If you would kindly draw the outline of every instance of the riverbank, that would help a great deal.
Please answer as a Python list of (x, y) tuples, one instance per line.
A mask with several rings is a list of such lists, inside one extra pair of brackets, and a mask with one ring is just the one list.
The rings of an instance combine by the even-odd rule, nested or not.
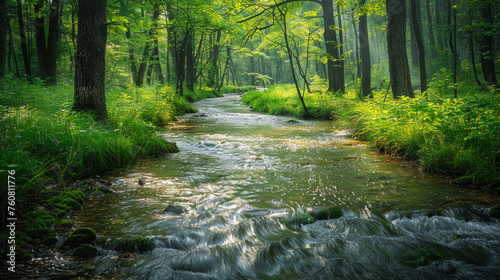
[[(197, 111), (187, 100), (193, 101), (219, 96), (209, 89), (186, 93), (185, 97), (181, 98), (174, 96), (174, 90), (166, 86), (148, 87), (136, 89), (116, 87), (107, 88), (107, 104), (110, 120), (105, 123), (95, 122), (90, 114), (72, 112), (73, 85), (63, 83), (48, 87), (36, 82), (31, 84), (17, 80), (12, 82), (5, 79), (1, 81), (0, 87), (4, 93), (0, 97), (1, 122), (0, 147), (1, 160), (0, 177), (3, 182), (9, 182), (9, 188), (1, 188), (2, 230), (2, 255), (9, 253), (8, 248), (15, 243), (14, 258), (18, 263), (36, 257), (39, 251), (34, 249), (40, 245), (50, 247), (56, 244), (60, 230), (72, 225), (69, 219), (73, 210), (80, 209), (86, 197), (110, 190), (105, 183), (95, 179), (102, 173), (120, 168), (126, 168), (131, 164), (142, 158), (179, 151), (177, 146), (156, 134), (175, 120), (175, 116)], [(6, 228), (9, 220), (16, 219), (15, 230), (15, 238), (8, 240), (10, 228)]]
[[(361, 102), (355, 93), (349, 92), (344, 96), (336, 96), (320, 91), (306, 94), (304, 100), (312, 116), (319, 119), (333, 119), (340, 118), (351, 123), (356, 132), (356, 136), (369, 142), (371, 146), (382, 152), (417, 161), (422, 171), (448, 174), (454, 177), (453, 183), (481, 187), (486, 190), (496, 192), (500, 191), (500, 94), (486, 90), (458, 98), (434, 95), (426, 98), (404, 99), (389, 102), (386, 90), (374, 91), (374, 99)], [(255, 111), (299, 117), (306, 116), (294, 88), (290, 85), (271, 86), (267, 91), (253, 91), (245, 94), (242, 100)]]

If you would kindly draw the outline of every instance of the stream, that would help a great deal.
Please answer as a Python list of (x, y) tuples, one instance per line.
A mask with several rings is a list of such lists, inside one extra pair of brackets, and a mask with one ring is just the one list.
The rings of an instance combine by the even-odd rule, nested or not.
[[(364, 143), (353, 139), (348, 129), (333, 121), (307, 121), (289, 122), (290, 117), (274, 116), (255, 113), (242, 103), (238, 94), (228, 94), (221, 98), (207, 99), (193, 104), (200, 112), (182, 116), (175, 126), (163, 133), (165, 138), (176, 143), (181, 152), (142, 161), (124, 173), (105, 177), (113, 183), (116, 193), (106, 194), (86, 202), (84, 209), (76, 212), (76, 221), (79, 226), (93, 228), (102, 238), (144, 236), (154, 244), (154, 249), (143, 252), (133, 252), (134, 259), (117, 258), (120, 252), (103, 246), (98, 247), (98, 256), (91, 259), (61, 258), (64, 268), (47, 272), (42, 278), (51, 279), (345, 279), (500, 279), (500, 220), (489, 216), (491, 206), (500, 202), (499, 197), (448, 183), (450, 179), (420, 172), (412, 165), (374, 152)], [(334, 218), (329, 215), (313, 222), (304, 212), (328, 211), (332, 206), (343, 216)], [(170, 205), (187, 211), (179, 214), (163, 210)], [(145, 181), (143, 187), (138, 184), (139, 178)]]

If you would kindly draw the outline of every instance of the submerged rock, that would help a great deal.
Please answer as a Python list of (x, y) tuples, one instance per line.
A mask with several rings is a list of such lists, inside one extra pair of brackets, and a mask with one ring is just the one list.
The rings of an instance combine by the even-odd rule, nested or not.
[(188, 212), (186, 208), (182, 206), (177, 205), (173, 205), (169, 204), (162, 212), (163, 214), (170, 213), (176, 214), (179, 215), (183, 214)]
[(103, 245), (104, 248), (107, 249), (115, 250), (123, 252), (133, 252), (142, 253), (148, 251), (153, 250), (155, 246), (147, 237), (141, 236), (134, 236), (136, 237), (122, 238), (118, 238), (108, 239)]
[(333, 207), (325, 208), (319, 208), (313, 209), (307, 212), (316, 220), (338, 219), (343, 216), (342, 210), (338, 207), (332, 206)]
[(292, 119), (290, 120), (288, 120), (287, 123), (295, 123), (293, 124), (297, 123), (301, 123), (299, 121)]
[(96, 256), (97, 254), (97, 249), (95, 246), (88, 244), (84, 244), (84, 245), (77, 247), (73, 253), (73, 256), (84, 258), (92, 258)]
[(95, 231), (90, 228), (82, 227), (83, 228), (79, 228), (72, 233), (64, 242), (62, 246), (67, 249), (79, 247), (80, 245), (87, 244), (92, 244), (96, 241), (97, 237)]

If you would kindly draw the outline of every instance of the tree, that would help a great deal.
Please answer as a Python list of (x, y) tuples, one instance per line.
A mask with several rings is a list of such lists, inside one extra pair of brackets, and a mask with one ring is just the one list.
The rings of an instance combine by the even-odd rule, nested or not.
[(492, 30), (493, 26), (492, 5), (490, 0), (482, 2), (480, 8), (481, 16), (484, 21), (484, 26), (483, 33), (480, 44), (482, 66), (484, 78), (489, 86), (500, 87), (499, 83), (497, 81), (495, 73), (493, 42)]
[(328, 57), (327, 68), (328, 66), (328, 74), (329, 84), (328, 91), (339, 91), (345, 92), (344, 77), (342, 70), (342, 66), (340, 60), (336, 35), (336, 31), (334, 14), (333, 7), (333, 0), (323, 0), (322, 2), (324, 22), (324, 35), (326, 50)]
[(17, 8), (19, 27), (20, 30), (21, 46), (25, 71), (25, 73), (28, 77), (28, 79), (31, 75), (31, 60), (28, 52), (26, 35), (24, 27), (24, 23), (22, 9), (22, 0), (17, 0)]
[(45, 1), (41, 0), (38, 0), (35, 5), (35, 18), (34, 22), (35, 26), (35, 33), (37, 52), (40, 74), (41, 78), (49, 81), (55, 83), (56, 79), (57, 42), (59, 25), (59, 4), (60, 0), (52, 0), (49, 9), (49, 33), (46, 41), (45, 31), (44, 14)]
[(87, 0), (78, 2), (78, 25), (77, 50), (75, 60), (75, 84), (73, 110), (78, 111), (86, 111), (94, 113), (97, 119), (104, 120), (108, 118), (107, 113), (105, 93), (105, 60), (107, 33), (106, 13), (106, 0)]
[(7, 49), (7, 36), (8, 24), (7, 11), (6, 0), (0, 0), (0, 78), (3, 78), (5, 75), (6, 49)]
[(396, 99), (402, 96), (415, 97), (412, 88), (406, 48), (406, 0), (386, 0), (387, 24), (387, 46), (389, 66), (389, 72), (391, 80), (391, 86), (394, 98)]
[[(361, 54), (362, 66), (362, 74), (361, 79), (363, 96), (373, 98), (371, 87), (371, 65), (370, 52), (368, 31), (367, 22), (367, 17), (365, 12), (359, 18), (360, 21), (359, 26), (359, 41), (361, 46), (360, 50)], [(365, 0), (360, 0), (360, 5), (362, 9), (365, 2)]]
[[(418, 21), (413, 20), (411, 27), (414, 35), (417, 47), (418, 60), (418, 64), (420, 76), (420, 89), (422, 94), (427, 91), (426, 72), (425, 50), (422, 35), (421, 26)], [(421, 8), (417, 4), (417, 0), (410, 0), (410, 4), (411, 18), (417, 19), (418, 17), (417, 9)]]

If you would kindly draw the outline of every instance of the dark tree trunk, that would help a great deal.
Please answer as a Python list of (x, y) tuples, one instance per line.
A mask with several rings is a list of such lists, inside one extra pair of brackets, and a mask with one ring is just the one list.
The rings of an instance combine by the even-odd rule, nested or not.
[(361, 67), (360, 60), (359, 39), (358, 32), (355, 21), (354, 23), (353, 21), (354, 38), (355, 44), (354, 42), (355, 53), (356, 69), (357, 73), (356, 75), (356, 79), (361, 77)]
[(106, 13), (106, 0), (86, 0), (78, 2), (78, 27), (77, 50), (75, 60), (75, 85), (73, 110), (78, 111), (88, 111), (94, 113), (98, 120), (107, 120), (107, 113), (105, 91), (105, 59), (107, 34)]
[(339, 50), (339, 54), (342, 77), (346, 76), (345, 75), (345, 69), (344, 54), (344, 50), (343, 43), (344, 45), (343, 38), (343, 32), (341, 12), (341, 5), (338, 4), (337, 7), (338, 14), (339, 30), (339, 46), (340, 44)]
[(255, 84), (255, 74), (254, 76), (255, 70), (255, 65), (254, 58), (252, 55), (250, 58), (250, 70), (249, 68), (251, 75), (250, 74), (251, 81), (251, 85), (254, 86)]
[[(418, 53), (418, 64), (420, 76), (420, 86), (421, 94), (424, 95), (427, 90), (426, 74), (426, 70), (425, 51), (424, 46), (421, 29), (420, 28), (420, 24), (414, 20), (412, 27), (411, 28), (414, 32)], [(413, 18), (418, 18), (417, 14), (417, 10), (419, 7), (417, 4), (417, 0), (410, 0), (410, 10)]]
[[(413, 28), (410, 28), (410, 36), (411, 40), (410, 45), (411, 57), (412, 65), (418, 67), (418, 50), (417, 46), (416, 41), (414, 30)], [(415, 16), (415, 19), (410, 11), (409, 16), (410, 27), (414, 26), (418, 21)], [(411, 1), (413, 0), (409, 0)]]
[(327, 64), (328, 68), (328, 78), (329, 84), (328, 91), (339, 91), (345, 92), (344, 79), (340, 62), (339, 55), (338, 47), (335, 29), (335, 21), (333, 7), (333, 0), (323, 0), (322, 5), (323, 9), (324, 25), (324, 35), (326, 50), (328, 56), (328, 60)]
[(193, 44), (194, 38), (194, 32), (191, 32), (188, 37), (187, 39), (186, 48), (186, 86), (188, 90), (193, 91), (194, 91), (195, 70), (194, 69), (194, 48)]
[(212, 87), (216, 86), (218, 81), (218, 57), (220, 48), (221, 30), (217, 31), (215, 40), (213, 43), (213, 45), (211, 53), (211, 66), (209, 69), (207, 84), (207, 86)]
[(17, 9), (19, 26), (20, 30), (21, 46), (25, 71), (25, 73), (28, 77), (28, 79), (31, 75), (31, 66), (30, 57), (28, 52), (27, 43), (26, 33), (25, 33), (23, 16), (22, 11), (22, 0), (17, 0)]
[(6, 0), (0, 0), (0, 78), (3, 78), (5, 75), (6, 55), (7, 45), (7, 38), (8, 24), (7, 11)]
[(441, 29), (441, 14), (440, 5), (441, 7), (439, 0), (435, 0), (435, 21), (436, 25), (437, 41), (439, 49), (440, 50), (442, 50), (444, 47), (443, 39)]
[[(476, 67), (475, 52), (474, 50), (473, 35), (471, 30), (468, 35), (469, 39), (469, 46), (471, 58), (471, 62), (475, 80), (478, 85), (478, 86), (482, 86), (482, 84), (479, 79), (478, 76)], [(472, 11), (469, 10), (469, 14), (471, 22), (472, 25), (473, 20), (473, 16)]]
[(387, 24), (387, 43), (389, 66), (389, 72), (391, 80), (391, 85), (394, 98), (396, 99), (402, 96), (415, 97), (412, 89), (406, 47), (406, 4), (405, 0), (386, 0)]
[(35, 5), (35, 33), (38, 59), (39, 63), (40, 75), (42, 79), (50, 81), (51, 83), (55, 83), (56, 79), (57, 51), (58, 34), (59, 24), (59, 0), (52, 0), (49, 15), (49, 33), (46, 43), (45, 34), (45, 28), (43, 10), (44, 4), (44, 0), (39, 0)]
[(128, 23), (125, 25), (126, 29), (125, 36), (126, 34), (128, 49), (129, 57), (129, 61), (131, 69), (133, 81), (135, 82), (137, 78), (137, 64), (136, 64), (134, 52), (131, 42), (130, 43), (131, 35), (130, 24)]
[(141, 87), (143, 85), (144, 77), (146, 70), (150, 54), (151, 42), (149, 39), (145, 44), (144, 51), (143, 49), (142, 59), (138, 69), (136, 78), (135, 83), (137, 87)]
[[(359, 19), (360, 21), (359, 26), (360, 30), (359, 39), (361, 49), (362, 69), (362, 74), (361, 79), (363, 96), (366, 97), (373, 98), (371, 87), (371, 64), (370, 51), (368, 31), (367, 22), (367, 18), (366, 14), (362, 14)], [(360, 6), (365, 5), (365, 0), (360, 0)]]
[(481, 10), (481, 16), (486, 24), (489, 26), (483, 30), (483, 35), (481, 39), (481, 59), (484, 78), (486, 81), (488, 86), (500, 87), (497, 81), (495, 73), (495, 68), (494, 61), (495, 57), (493, 51), (493, 36), (491, 35), (491, 31), (493, 24), (492, 8), (491, 3), (482, 3)]
[(432, 57), (436, 57), (437, 56), (435, 39), (434, 36), (434, 31), (432, 21), (433, 21), (431, 15), (430, 0), (426, 0), (426, 11), (428, 23), (429, 41), (429, 45), (431, 49), (431, 55)]

